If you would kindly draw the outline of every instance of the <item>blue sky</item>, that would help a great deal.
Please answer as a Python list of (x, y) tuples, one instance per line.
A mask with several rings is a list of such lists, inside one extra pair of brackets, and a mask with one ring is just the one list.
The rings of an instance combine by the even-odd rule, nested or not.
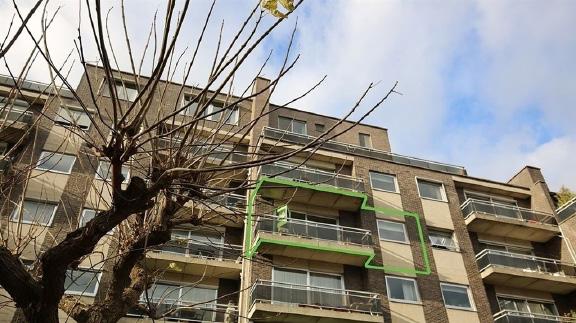
[[(276, 58), (265, 72), (271, 77), (276, 70), (297, 17), (298, 25), (294, 52), (302, 55), (298, 66), (280, 85), (272, 101), (282, 103), (313, 84), (324, 75), (329, 75), (326, 83), (313, 94), (294, 105), (299, 108), (336, 116), (343, 115), (370, 81), (380, 82), (367, 103), (373, 102), (397, 81), (402, 95), (393, 97), (368, 119), (369, 123), (389, 128), (393, 152), (464, 165), (470, 175), (505, 181), (526, 164), (541, 167), (552, 189), (557, 190), (562, 183), (576, 190), (576, 169), (573, 162), (576, 149), (576, 32), (576, 1), (566, 0), (423, 0), (419, 1), (367, 0), (306, 0), (305, 4), (258, 50), (238, 77), (239, 83), (249, 78), (251, 72), (273, 48)], [(208, 31), (209, 46), (199, 55), (199, 62), (208, 62), (213, 51), (220, 20), (225, 19), (225, 41), (230, 39), (232, 32), (256, 1), (218, 1), (213, 25)], [(72, 45), (77, 18), (77, 1), (63, 1), (62, 15), (53, 28), (58, 36), (48, 39), (55, 56), (63, 59)], [(147, 31), (144, 22), (149, 22), (155, 10), (162, 7), (162, 1), (129, 1), (128, 22), (136, 51), (142, 50)], [(195, 0), (182, 39), (195, 39), (209, 1)], [(20, 64), (30, 45), (21, 40), (8, 58), (11, 67)], [(4, 21), (12, 15), (11, 1), (0, 2), (0, 14)], [(198, 66), (192, 84), (201, 84), (205, 81), (206, 69)], [(29, 75), (42, 79), (46, 77), (45, 68), (36, 68)], [(121, 41), (123, 36), (117, 28), (111, 28), (112, 42)], [(119, 51), (119, 66), (127, 68), (128, 58)], [(178, 49), (183, 50), (190, 42), (181, 42)], [(111, 14), (119, 16), (117, 4)], [(79, 76), (79, 69), (73, 69), (73, 77)], [(3, 35), (8, 26), (0, 26)], [(107, 2), (104, 7), (110, 7), (114, 2)], [(274, 18), (266, 17), (267, 24)]]

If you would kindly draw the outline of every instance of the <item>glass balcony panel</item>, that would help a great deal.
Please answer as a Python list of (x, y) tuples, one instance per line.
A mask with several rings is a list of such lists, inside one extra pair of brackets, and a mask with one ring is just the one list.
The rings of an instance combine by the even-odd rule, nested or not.
[(491, 250), (485, 249), (477, 255), (477, 260), (478, 264), (481, 269), (491, 266), (498, 266), (518, 269), (529, 272), (537, 272), (558, 275), (566, 275), (575, 276), (574, 271), (574, 265), (571, 264), (561, 263), (557, 260), (511, 253), (509, 252)]

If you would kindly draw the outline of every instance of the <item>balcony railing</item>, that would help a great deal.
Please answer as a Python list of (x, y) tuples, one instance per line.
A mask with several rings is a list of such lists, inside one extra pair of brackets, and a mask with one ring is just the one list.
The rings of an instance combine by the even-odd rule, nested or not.
[(576, 268), (574, 264), (564, 263), (558, 260), (527, 255), (518, 254), (502, 251), (484, 249), (476, 257), (478, 265), (481, 271), (489, 267), (502, 267), (518, 269), (524, 272), (531, 273), (535, 272), (539, 273), (565, 277), (568, 276), (576, 278)]
[(287, 178), (296, 181), (314, 184), (323, 184), (356, 191), (364, 191), (364, 184), (362, 180), (351, 176), (339, 174), (287, 163), (279, 162), (275, 162), (275, 163), (263, 165), (260, 170), (262, 175), (273, 176), (279, 178)]
[(371, 232), (368, 230), (356, 228), (316, 222), (291, 218), (283, 219), (273, 216), (260, 216), (257, 220), (255, 230), (265, 232), (283, 235), (300, 237), (308, 239), (338, 242), (343, 244), (347, 244), (363, 246), (372, 246), (372, 241)]
[(553, 315), (542, 314), (522, 312), (518, 311), (504, 310), (499, 312), (494, 315), (494, 323), (542, 323), (565, 322), (576, 322), (576, 318), (565, 317)]
[(576, 215), (576, 197), (575, 197), (560, 208), (556, 211), (559, 222), (562, 222), (574, 215)]
[(178, 254), (189, 257), (224, 261), (222, 260), (236, 261), (241, 259), (242, 246), (236, 245), (212, 242), (214, 243), (192, 241), (185, 239), (179, 239), (177, 240), (172, 240), (162, 245), (155, 248), (154, 251), (164, 253)]
[[(405, 156), (371, 148), (329, 140), (321, 144), (322, 149), (334, 151), (349, 154), (353, 154), (376, 159), (388, 161), (400, 164), (414, 166), (459, 175), (465, 175), (465, 171), (464, 167), (442, 163), (435, 162), (414, 157)], [(305, 145), (316, 139), (316, 137), (299, 134), (283, 130), (269, 127), (264, 127), (262, 135), (266, 138), (282, 141)]]
[(336, 289), (303, 285), (270, 281), (259, 280), (251, 287), (251, 296), (252, 304), (259, 303), (286, 304), (294, 306), (337, 310), (342, 311), (365, 313), (373, 315), (382, 315), (380, 295), (376, 293), (340, 289)]
[(467, 199), (461, 206), (464, 217), (467, 218), (474, 213), (479, 213), (502, 218), (513, 219), (524, 222), (533, 223), (538, 223), (546, 225), (557, 225), (555, 218), (552, 214), (537, 211), (503, 204), (495, 203), (474, 199)]
[[(161, 316), (168, 321), (203, 322), (212, 322), (225, 323), (238, 321), (238, 306), (227, 304), (220, 304), (208, 303), (197, 305), (193, 303), (188, 303), (180, 301), (170, 301), (166, 299), (158, 300), (150, 300), (150, 307), (155, 309), (157, 314)], [(134, 308), (128, 311), (128, 316), (145, 317), (145, 314), (138, 308)], [(140, 303), (146, 307), (148, 305), (143, 299)]]

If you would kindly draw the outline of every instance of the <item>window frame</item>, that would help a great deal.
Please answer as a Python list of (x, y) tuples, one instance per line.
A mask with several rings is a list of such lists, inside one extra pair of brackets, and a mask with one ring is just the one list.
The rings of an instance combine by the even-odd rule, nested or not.
[[(428, 229), (428, 239), (431, 247), (436, 249), (438, 250), (453, 251), (458, 252), (461, 250), (460, 249), (455, 238), (455, 233), (452, 231), (446, 231), (433, 228)], [(430, 236), (432, 232), (437, 233), (443, 234), (450, 235), (450, 238), (454, 245), (454, 247), (451, 247), (435, 244), (431, 241)]]
[[(474, 199), (479, 200), (473, 196), (471, 197), (468, 195), (475, 195), (478, 197), (483, 197), (488, 199), (487, 203), (493, 203), (507, 206), (512, 207), (518, 207), (518, 202), (516, 199), (493, 195), (481, 192), (472, 191), (468, 190), (464, 190), (465, 201), (466, 200), (470, 199)], [(507, 203), (514, 203), (514, 206), (513, 206)]]
[[(111, 165), (110, 161), (103, 159), (99, 159), (98, 161), (98, 165), (95, 173), (95, 177), (97, 180), (101, 180), (106, 182), (110, 182), (112, 180), (107, 178), (102, 178), (99, 173), (102, 163), (102, 162), (106, 162), (110, 164), (110, 168), (111, 166)], [(122, 183), (124, 184), (129, 182), (129, 180), (131, 177), (131, 168), (127, 165), (123, 165), (122, 168), (126, 167), (127, 171), (126, 175)]]
[[(499, 298), (504, 298), (513, 299), (521, 301), (524, 301), (526, 304), (531, 301), (534, 302), (544, 304), (544, 303), (553, 305), (555, 311), (554, 315), (558, 316), (559, 315), (558, 308), (556, 305), (555, 301), (541, 298), (527, 297), (508, 294), (497, 293), (496, 295), (496, 299), (498, 303), (498, 307), (500, 311), (504, 311), (505, 309), (500, 308), (500, 303)], [(522, 313), (535, 314), (540, 314), (531, 312), (531, 310), (529, 306), (527, 306), (529, 312), (526, 312), (518, 311)]]
[[(122, 101), (133, 102), (138, 97), (139, 93), (138, 86), (134, 83), (127, 80), (120, 79), (114, 78), (114, 85), (117, 95), (117, 99)], [(102, 83), (102, 92), (101, 92), (103, 96), (111, 98), (109, 87), (106, 80), (103, 80)], [(128, 90), (133, 90), (137, 93), (133, 99), (130, 99)], [(119, 92), (118, 86), (121, 87)], [(126, 97), (123, 96), (126, 95)]]
[[(359, 133), (358, 134), (358, 144), (360, 147), (372, 149), (373, 148), (373, 144), (371, 138), (371, 134), (367, 133), (363, 133), (361, 132)], [(366, 140), (367, 137), (367, 145), (362, 145), (362, 140), (363, 136)]]
[[(422, 301), (418, 286), (416, 279), (412, 278), (387, 275), (385, 277), (387, 296), (390, 301), (413, 304), (422, 304)], [(394, 298), (391, 296), (390, 289), (389, 279), (394, 279), (399, 280), (410, 281), (412, 284), (414, 288), (417, 299), (418, 300), (410, 300)]]
[[(415, 178), (416, 180), (416, 184), (419, 196), (422, 199), (441, 202), (448, 202), (446, 190), (444, 183), (440, 181), (434, 180), (429, 179), (416, 176)], [(441, 187), (441, 199), (437, 199), (435, 198), (422, 196), (422, 195), (420, 190), (419, 181), (431, 183), (435, 184), (439, 184)]]
[(94, 211), (95, 213), (94, 217), (92, 219), (98, 215), (99, 210), (90, 208), (86, 208), (84, 206), (81, 211), (80, 215), (78, 219), (78, 228), (84, 227), (88, 221), (87, 221), (81, 225), (84, 217), (84, 215), (86, 212), (87, 211)]
[[(62, 127), (66, 128), (71, 127), (76, 127), (87, 131), (91, 128), (92, 121), (89, 115), (91, 112), (84, 111), (81, 107), (64, 104), (60, 106), (55, 118), (54, 119), (55, 124)], [(72, 120), (67, 120), (62, 117), (62, 111), (65, 111), (68, 115), (70, 117), (69, 111), (73, 111), (79, 113), (85, 114), (88, 118), (88, 125), (84, 127), (77, 123), (76, 124), (69, 122)]]
[(314, 123), (314, 127), (315, 131), (319, 133), (324, 133), (326, 129), (326, 128), (325, 124), (321, 123)]
[[(51, 227), (56, 213), (58, 209), (58, 203), (53, 202), (49, 201), (48, 202), (31, 199), (23, 199), (18, 205), (12, 212), (10, 217), (10, 221), (16, 223), (20, 221), (24, 224), (37, 225), (48, 227)], [(49, 204), (54, 206), (50, 219), (47, 223), (43, 223), (36, 221), (29, 221), (24, 219), (24, 217), (20, 220), (14, 216), (21, 212), (20, 211), (22, 207), (25, 202), (29, 202), (41, 204)]]
[[(48, 151), (44, 151), (44, 149), (41, 153), (34, 169), (48, 172), (53, 173), (61, 174), (70, 175), (75, 164), (77, 157), (76, 155), (67, 154), (63, 153)], [(51, 158), (46, 159), (45, 155), (52, 155), (53, 158), (57, 155), (65, 156), (69, 156), (73, 157), (73, 160), (67, 171), (63, 171), (46, 168), (41, 168), (40, 165), (42, 160), (46, 161)]]
[[(183, 110), (178, 113), (179, 115), (186, 116), (193, 116), (196, 114), (199, 105), (198, 102), (195, 102)], [(184, 94), (182, 98), (181, 105), (180, 107), (182, 108), (186, 105), (190, 103), (191, 100), (189, 100), (187, 99), (188, 95)], [(194, 114), (185, 113), (189, 110), (187, 109), (189, 109), (194, 106), (195, 104)]]
[[(293, 117), (282, 116), (278, 116), (277, 119), (278, 129), (299, 135), (309, 136), (308, 135), (309, 131), (308, 130), (308, 125), (306, 121), (293, 118)], [(299, 133), (294, 131), (294, 120), (303, 124), (304, 133)], [(290, 120), (290, 129), (284, 129), (280, 128), (280, 120), (281, 118), (285, 119)]]
[(95, 278), (96, 278), (96, 282), (93, 293), (88, 293), (85, 291), (69, 291), (66, 287), (64, 293), (70, 295), (75, 295), (91, 297), (95, 297), (98, 291), (99, 287), (101, 281), (102, 271), (95, 269), (91, 268), (79, 267), (78, 268), (71, 270), (73, 269), (67, 269), (66, 276), (68, 273), (68, 271), (76, 271), (91, 272), (96, 273)]
[[(398, 182), (396, 175), (392, 174), (375, 171), (370, 170), (369, 173), (369, 178), (371, 187), (373, 190), (386, 192), (395, 193), (400, 193)], [(375, 187), (375, 186), (372, 179), (372, 174), (374, 173), (375, 174), (387, 176), (392, 177), (394, 182), (395, 190), (393, 191), (388, 190), (381, 188)]]
[[(236, 105), (232, 107), (224, 107), (224, 103), (216, 101), (214, 101), (208, 105), (204, 111), (203, 110), (202, 116), (206, 120), (214, 122), (219, 122), (223, 121), (224, 124), (231, 125), (238, 125), (240, 117), (240, 111), (239, 106)], [(234, 115), (235, 117), (233, 122), (229, 122), (230, 117)], [(226, 116), (226, 120), (220, 120), (225, 116)], [(206, 115), (210, 114), (210, 116)]]
[[(380, 241), (385, 241), (399, 243), (405, 244), (409, 244), (410, 242), (407, 232), (405, 223), (389, 220), (381, 219), (377, 219), (377, 223), (378, 237)], [(383, 238), (380, 232), (380, 223), (382, 222), (386, 222), (390, 223), (399, 224), (402, 226), (404, 235), (404, 241), (401, 241)]]
[[(444, 305), (447, 309), (461, 310), (472, 311), (476, 311), (475, 306), (473, 298), (471, 292), (470, 288), (468, 285), (464, 285), (444, 282), (440, 282), (440, 286)], [(462, 288), (466, 290), (466, 293), (470, 307), (463, 307), (452, 305), (450, 305), (446, 304), (446, 302), (444, 294), (443, 286), (448, 286)]]
[[(306, 273), (306, 285), (307, 289), (314, 288), (324, 288), (326, 287), (312, 286), (311, 283), (311, 274), (318, 274), (330, 276), (339, 277), (341, 285), (341, 292), (346, 290), (344, 278), (342, 274), (335, 273), (331, 273), (323, 272), (315, 270), (310, 270), (302, 268), (295, 268), (287, 266), (273, 266), (272, 270), (271, 281), (274, 283), (283, 283), (285, 282), (280, 282), (275, 280), (275, 270), (286, 270), (297, 271), (301, 272)], [(289, 283), (291, 284), (297, 285), (299, 284)]]

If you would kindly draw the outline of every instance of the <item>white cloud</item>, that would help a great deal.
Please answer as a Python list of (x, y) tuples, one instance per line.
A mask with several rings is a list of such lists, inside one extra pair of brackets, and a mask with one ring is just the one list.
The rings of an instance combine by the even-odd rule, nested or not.
[[(298, 14), (298, 31), (295, 49), (302, 54), (300, 64), (281, 84), (274, 100), (280, 103), (300, 93), (328, 73), (328, 82), (317, 91), (294, 106), (317, 112), (340, 116), (346, 111), (370, 82), (380, 81), (368, 103), (383, 95), (397, 79), (402, 96), (395, 96), (367, 121), (390, 129), (393, 151), (464, 165), (472, 175), (505, 181), (524, 165), (541, 166), (553, 190), (564, 184), (576, 188), (576, 172), (569, 154), (575, 149), (576, 91), (576, 39), (571, 31), (576, 27), (576, 2), (527, 0), (523, 1), (484, 0), (480, 1), (436, 0), (426, 1), (308, 0)], [(219, 2), (206, 38), (208, 45), (199, 55), (191, 83), (204, 84), (220, 23), (225, 18), (225, 39), (230, 41), (234, 30), (256, 2)], [(49, 39), (54, 56), (60, 63), (73, 45), (77, 22), (77, 3), (65, 2), (61, 17), (56, 21)], [(152, 14), (162, 5), (154, 1), (129, 2), (128, 19), (131, 38), (136, 52), (142, 52)], [(276, 47), (275, 66), (265, 71), (269, 77), (280, 62), (278, 51), (284, 48), (296, 18), (290, 18), (255, 55), (238, 78), (246, 81), (272, 47)], [(210, 1), (193, 1), (178, 51), (189, 45), (191, 52)], [(29, 40), (18, 42), (8, 58), (10, 66), (21, 66), (31, 46)], [(4, 20), (12, 15), (12, 2), (2, 2), (0, 6), (0, 15)], [(112, 42), (122, 42), (124, 37), (117, 22), (112, 28)], [(46, 80), (46, 68), (32, 70), (30, 77)], [(118, 53), (122, 68), (129, 68), (125, 50)], [(95, 47), (87, 44), (86, 52), (94, 59)], [(83, 32), (88, 39), (88, 20), (83, 18)], [(7, 24), (0, 25), (0, 35), (4, 34)], [(112, 14), (117, 19), (119, 14), (117, 6)], [(105, 2), (104, 8), (110, 7), (113, 2)], [(164, 14), (160, 7), (159, 18)]]

